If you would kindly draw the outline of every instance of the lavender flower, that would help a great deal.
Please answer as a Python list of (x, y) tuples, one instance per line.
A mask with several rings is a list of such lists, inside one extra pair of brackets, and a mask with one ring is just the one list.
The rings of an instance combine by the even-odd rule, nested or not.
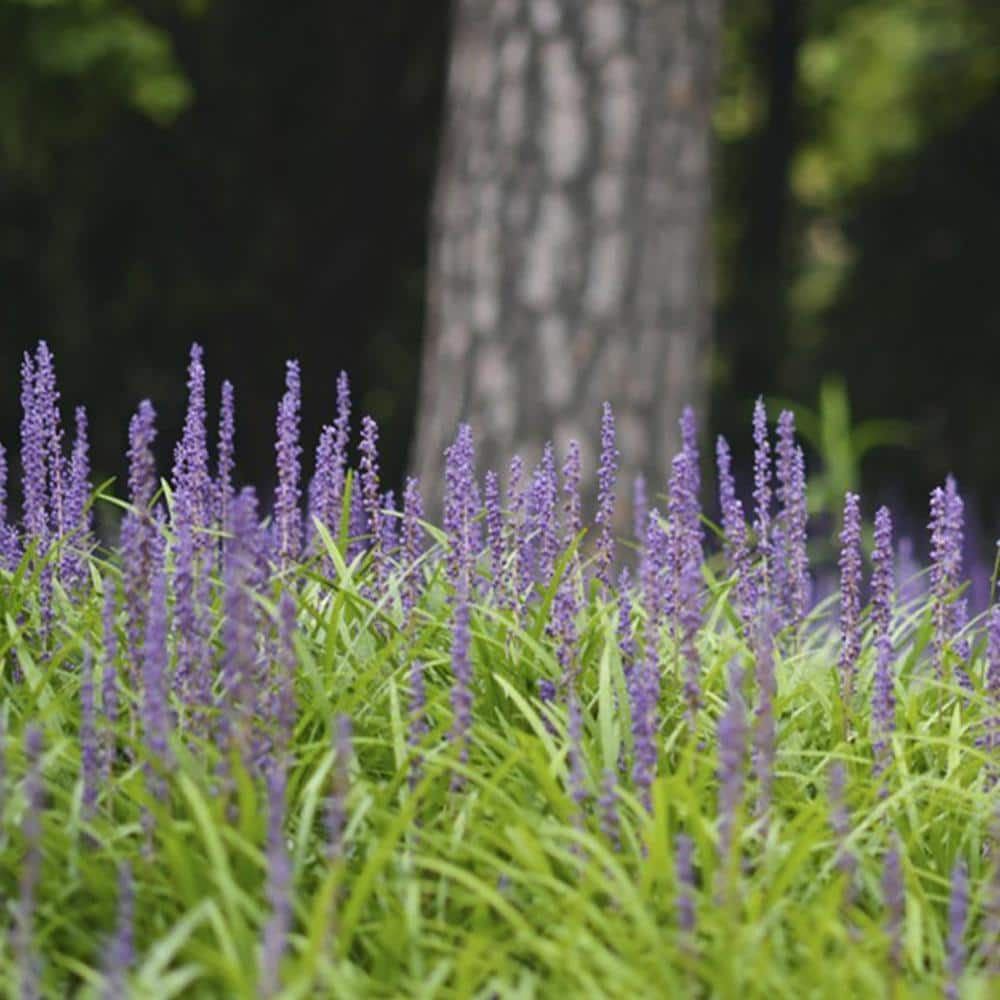
[(261, 958), (260, 991), (263, 996), (273, 996), (279, 987), (280, 964), (286, 948), (292, 919), (292, 904), (290, 895), (292, 886), (292, 871), (291, 860), (284, 838), (284, 831), (287, 763), (280, 758), (274, 761), (267, 774), (268, 821), (267, 826), (267, 899), (270, 911), (270, 917), (264, 931)]
[[(461, 764), (468, 760), (468, 744), (472, 721), (472, 667), (470, 657), (470, 610), (467, 590), (463, 581), (457, 592), (452, 615), (452, 640), (451, 661), (453, 676), (452, 697), (453, 723), (449, 738), (457, 750), (457, 759)], [(459, 790), (464, 782), (457, 771), (452, 780), (452, 790)]]
[[(1000, 602), (991, 607), (988, 617), (985, 692), (990, 708), (990, 715), (986, 723), (987, 731), (980, 743), (988, 749), (997, 750), (1000, 746)], [(990, 782), (995, 782), (1000, 776), (1000, 766), (994, 765), (990, 777)]]
[(598, 803), (600, 810), (601, 829), (615, 851), (619, 851), (621, 847), (619, 827), (617, 781), (615, 770), (609, 767), (604, 770), (602, 778), (602, 791)]
[(64, 506), (68, 535), (60, 566), (61, 578), (71, 587), (79, 588), (86, 583), (86, 563), (85, 556), (92, 544), (92, 519), (88, 504), (91, 490), (89, 458), (89, 447), (86, 411), (83, 407), (77, 407), (75, 413), (75, 435), (70, 464)]
[(682, 933), (689, 935), (694, 933), (696, 925), (696, 915), (694, 894), (695, 888), (695, 876), (693, 862), (694, 845), (690, 837), (680, 832), (675, 839), (675, 855), (677, 886), (677, 908), (678, 926)]
[(156, 532), (151, 513), (151, 506), (156, 487), (156, 473), (152, 447), (156, 435), (154, 410), (147, 399), (141, 403), (130, 424), (129, 433), (129, 482), (131, 506), (122, 523), (121, 541), (127, 628), (128, 660), (133, 664), (141, 663), (154, 541)]
[(62, 448), (62, 431), (58, 402), (60, 397), (57, 389), (53, 358), (45, 341), (40, 341), (36, 350), (35, 367), (34, 400), (46, 458), (49, 489), (48, 493), (49, 521), (53, 535), (60, 540), (64, 537), (67, 527), (64, 508), (65, 492), (65, 472)]
[(632, 606), (629, 590), (629, 575), (627, 567), (623, 567), (619, 575), (617, 600), (618, 604), (618, 618), (617, 633), (618, 645), (621, 656), (623, 673), (627, 680), (632, 670), (637, 657), (635, 640), (632, 627)]
[(500, 503), (500, 489), (499, 478), (493, 470), (489, 470), (485, 477), (484, 503), (486, 515), (487, 538), (490, 554), (490, 566), (494, 598), (499, 606), (504, 606), (506, 595), (503, 587), (504, 559), (503, 519)]
[(574, 685), (567, 690), (567, 725), (569, 776), (571, 796), (578, 807), (583, 808), (589, 797), (586, 781), (586, 771), (584, 762), (583, 739), (583, 722), (579, 698)]
[(894, 971), (898, 974), (902, 968), (903, 927), (905, 916), (905, 887), (901, 859), (901, 851), (898, 836), (894, 835), (891, 844), (884, 857), (883, 877), (882, 884), (884, 904), (886, 912), (886, 929), (890, 942), (890, 961)]
[(341, 371), (338, 376), (336, 388), (337, 415), (334, 422), (334, 439), (331, 460), (331, 476), (332, 502), (338, 510), (342, 506), (347, 466), (347, 456), (350, 433), (351, 400), (347, 372)]
[(231, 513), (231, 532), (225, 546), (223, 568), (223, 650), (221, 666), (221, 685), (220, 742), (224, 762), (235, 751), (248, 763), (253, 721), (257, 714), (258, 694), (255, 675), (256, 659), (255, 638), (259, 630), (258, 614), (251, 590), (260, 553), (260, 530), (258, 521), (256, 496), (251, 488), (245, 488), (235, 499)]
[(633, 527), (635, 539), (641, 545), (645, 542), (648, 517), (648, 507), (645, 477), (640, 473), (635, 478), (633, 484)]
[[(169, 625), (166, 572), (163, 564), (161, 544), (154, 556), (155, 561), (152, 575), (146, 636), (143, 649), (142, 672), (143, 691), (142, 712), (143, 733), (148, 757), (148, 765), (162, 774), (170, 763), (168, 739), (170, 730), (170, 711), (168, 703), (168, 682), (169, 654), (168, 645)], [(154, 793), (161, 796), (164, 792), (161, 780), (153, 782)]]
[(553, 450), (550, 442), (544, 446), (541, 462), (534, 472), (529, 500), (529, 511), (532, 534), (536, 540), (535, 580), (544, 589), (549, 586), (558, 554), (559, 544), (556, 521), (557, 480)]
[(382, 497), (382, 510), (380, 534), (380, 546), (387, 569), (390, 561), (390, 554), (395, 552), (398, 547), (399, 516), (395, 506), (395, 495), (393, 490), (386, 490)]
[(564, 545), (567, 549), (571, 547), (581, 534), (583, 529), (581, 499), (580, 495), (581, 463), (580, 447), (577, 441), (573, 440), (569, 443), (562, 471), (564, 502)]
[(734, 537), (737, 530), (737, 520), (743, 523), (743, 513), (735, 494), (735, 484), (731, 469), (731, 452), (727, 440), (721, 435), (717, 438), (716, 449), (719, 501), (724, 537), (724, 547), (728, 562), (730, 574), (739, 571), (733, 556)]
[(679, 592), (679, 609), (678, 613), (680, 645), (685, 668), (683, 690), (686, 707), (689, 731), (694, 734), (697, 713), (701, 703), (701, 662), (696, 646), (696, 637), (702, 621), (701, 594), (701, 564), (689, 558), (681, 574)]
[(0, 569), (14, 570), (20, 558), (17, 533), (15, 527), (7, 522), (7, 490), (8, 470), (6, 452), (0, 444)]
[(175, 449), (173, 476), (175, 499), (178, 504), (178, 512), (182, 518), (189, 518), (191, 528), (196, 531), (208, 526), (211, 516), (211, 478), (209, 472), (205, 384), (202, 348), (197, 344), (192, 344), (188, 372), (188, 403), (182, 435)]
[(233, 476), (235, 465), (235, 415), (234, 392), (232, 384), (227, 380), (222, 383), (218, 437), (216, 494), (216, 516), (223, 531), (228, 530), (229, 513), (234, 497), (234, 487)]
[(837, 847), (836, 866), (846, 876), (845, 895), (845, 904), (849, 904), (853, 898), (855, 874), (857, 870), (857, 859), (847, 846), (847, 839), (850, 833), (851, 823), (844, 797), (846, 774), (843, 763), (839, 760), (834, 762), (830, 768), (828, 794), (830, 806), (830, 821)]
[(658, 729), (658, 708), (660, 689), (659, 635), (664, 603), (663, 560), (662, 530), (656, 510), (650, 512), (641, 570), (643, 597), (646, 613), (645, 651), (642, 663), (632, 670), (629, 677), (629, 691), (632, 719), (633, 757), (633, 781), (642, 795), (647, 809), (651, 808), (650, 788), (655, 777), (657, 758), (656, 734)]
[(405, 625), (411, 628), (413, 624), (413, 613), (421, 593), (423, 581), (423, 571), (420, 565), (423, 548), (424, 529), (421, 523), (424, 517), (423, 504), (418, 482), (415, 478), (409, 477), (406, 482), (403, 499), (402, 549), (402, 561), (405, 571), (401, 595)]
[(40, 550), (48, 541), (47, 494), (47, 444), (43, 420), (36, 401), (36, 372), (34, 359), (26, 352), (23, 356), (21, 371), (21, 400), (22, 410), (21, 433), (21, 453), (24, 531), (28, 543), (35, 542)]
[(360, 473), (361, 498), (366, 518), (366, 527), (373, 553), (375, 571), (380, 583), (384, 580), (385, 569), (381, 547), (381, 528), (382, 514), (380, 500), (379, 460), (378, 451), (378, 426), (372, 417), (366, 415), (362, 418)]
[(100, 758), (97, 733), (93, 655), (88, 647), (84, 653), (81, 675), (80, 692), (81, 719), (80, 724), (80, 739), (82, 783), (82, 810), (84, 819), (89, 820), (93, 815), (97, 805)]
[(840, 593), (840, 617), (841, 649), (839, 661), (842, 685), (842, 694), (845, 710), (849, 708), (854, 688), (854, 680), (861, 642), (860, 632), (861, 586), (861, 526), (859, 497), (855, 494), (848, 492), (845, 497), (843, 528), (840, 535), (841, 551), (839, 562), (841, 578)]
[(328, 425), (321, 429), (315, 455), (315, 469), (309, 492), (309, 522), (307, 526), (307, 543), (315, 545), (315, 531), (314, 522), (318, 521), (335, 536), (338, 532), (341, 511), (335, 495), (334, 484), (334, 470), (336, 439), (335, 427)]
[(453, 588), (470, 590), (474, 551), (472, 533), (472, 520), (475, 514), (474, 481), (474, 449), (471, 430), (467, 424), (461, 424), (453, 444), (446, 450), (444, 513), (444, 528), (449, 540), (447, 567), (449, 580)]
[(939, 487), (932, 492), (930, 505), (931, 561), (930, 581), (932, 593), (932, 614), (934, 625), (934, 646), (938, 677), (945, 678), (945, 655), (947, 646), (956, 636), (961, 623), (961, 609), (953, 596), (960, 583), (962, 564), (963, 525), (963, 504), (953, 479), (950, 475), (943, 490)]
[(952, 870), (948, 914), (947, 960), (948, 976), (946, 995), (950, 1000), (959, 1000), (959, 983), (965, 968), (966, 949), (964, 940), (968, 916), (969, 898), (969, 890), (967, 870), (964, 861), (958, 860)]
[(134, 961), (134, 909), (135, 895), (131, 867), (127, 862), (121, 862), (118, 867), (118, 900), (116, 926), (114, 932), (105, 949), (104, 962), (105, 981), (102, 996), (103, 1000), (126, 1000), (128, 995), (126, 985), (126, 976)]
[(349, 770), (352, 753), (352, 727), (350, 717), (340, 714), (334, 718), (333, 733), (334, 751), (335, 755), (331, 783), (331, 791), (327, 813), (328, 859), (332, 864), (343, 856), (344, 848), (344, 835), (347, 817), (346, 805), (350, 782)]
[(20, 974), (20, 994), (22, 998), (34, 998), (40, 996), (40, 974), (39, 961), (33, 941), (33, 927), (38, 884), (40, 879), (42, 856), (41, 850), (42, 824), (41, 820), (44, 807), (44, 791), (42, 770), (43, 739), (41, 730), (35, 725), (30, 725), (25, 734), (25, 752), (27, 763), (25, 786), (26, 806), (22, 822), (22, 834), (27, 848), (20, 869), (19, 896), (15, 919), (15, 948)]
[(770, 445), (768, 435), (766, 410), (762, 398), (758, 398), (753, 412), (753, 433), (755, 445), (754, 462), (754, 487), (755, 517), (754, 526), (760, 563), (759, 574), (759, 599), (768, 603), (773, 597), (772, 591), (773, 557), (771, 531), (772, 471)]
[(776, 467), (780, 508), (778, 519), (783, 549), (776, 554), (776, 563), (780, 568), (784, 586), (779, 596), (782, 604), (784, 625), (796, 625), (804, 618), (808, 599), (808, 559), (806, 545), (807, 519), (805, 467), (803, 451), (796, 445), (794, 415), (787, 409), (780, 414), (778, 424), (778, 438)]
[(599, 531), (597, 543), (597, 577), (601, 582), (607, 596), (611, 589), (611, 575), (615, 554), (614, 522), (615, 508), (615, 485), (619, 454), (616, 444), (615, 424), (611, 405), (605, 401), (602, 410), (601, 433), (601, 450), (598, 471), (598, 508), (595, 520)]
[(894, 701), (892, 671), (893, 646), (890, 633), (891, 621), (891, 602), (894, 589), (892, 523), (888, 509), (883, 506), (877, 511), (875, 523), (875, 549), (873, 554), (872, 613), (875, 628), (876, 666), (872, 705), (873, 748), (875, 753), (875, 774), (880, 775), (888, 766), (890, 754), (889, 739), (894, 727)]
[(118, 715), (119, 701), (116, 663), (118, 647), (116, 627), (117, 605), (116, 587), (109, 578), (104, 584), (105, 588), (102, 616), (103, 648), (104, 646), (102, 685), (103, 743), (103, 782), (109, 781), (116, 751), (116, 726)]
[(301, 448), (299, 443), (300, 425), (301, 389), (299, 363), (293, 360), (286, 363), (286, 391), (279, 405), (277, 420), (276, 457), (278, 482), (274, 506), (274, 517), (278, 558), (285, 563), (299, 558), (302, 541), (301, 534), (300, 489), (299, 485)]
[(743, 794), (748, 731), (745, 706), (741, 695), (742, 672), (736, 663), (729, 666), (726, 707), (718, 722), (717, 735), (719, 760), (718, 767), (719, 792), (718, 799), (719, 854), (721, 867), (724, 872), (728, 869), (734, 844), (734, 835), (737, 815)]
[(685, 557), (685, 561), (694, 561), (700, 564), (702, 560), (703, 528), (701, 522), (699, 452), (697, 446), (697, 430), (693, 409), (685, 406), (680, 422), (682, 436), (683, 476), (680, 486), (681, 504), (681, 511), (684, 528), (683, 532)]

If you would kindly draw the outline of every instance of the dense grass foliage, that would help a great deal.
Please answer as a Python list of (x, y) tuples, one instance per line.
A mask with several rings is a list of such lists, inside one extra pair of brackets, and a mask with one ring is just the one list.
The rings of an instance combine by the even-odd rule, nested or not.
[[(1000, 612), (966, 623), (960, 585), (961, 502), (952, 483), (933, 495), (930, 571), (895, 585), (890, 515), (878, 514), (871, 604), (862, 605), (861, 505), (851, 496), (845, 506), (840, 594), (810, 607), (802, 468), (790, 414), (782, 414), (772, 475), (766, 415), (757, 407), (754, 515), (747, 526), (720, 447), (722, 527), (701, 515), (698, 453), (691, 416), (663, 509), (640, 517), (642, 539), (628, 539), (615, 512), (614, 416), (604, 411), (598, 516), (588, 532), (581, 517), (579, 452), (571, 445), (559, 475), (549, 449), (530, 478), (516, 460), (503, 495), (497, 476), (477, 477), (467, 428), (451, 448), (443, 529), (421, 519), (418, 485), (408, 482), (401, 512), (378, 485), (377, 427), (363, 420), (358, 471), (347, 470), (349, 399), (341, 378), (338, 417), (321, 437), (307, 515), (300, 510), (297, 369), (291, 364), (278, 421), (278, 481), (273, 516), (261, 521), (252, 492), (233, 490), (233, 393), (224, 388), (218, 464), (209, 475), (200, 351), (192, 352), (190, 412), (170, 478), (157, 479), (151, 460), (153, 410), (145, 403), (132, 423), (128, 501), (87, 485), (85, 419), (64, 457), (50, 358), (43, 347), (25, 365), (21, 519), (10, 525), (0, 503), (0, 649), (3, 665), (0, 879), (5, 899), (0, 992), (25, 996), (885, 996), (995, 996), (1000, 984)], [(120, 545), (97, 545), (89, 529), (95, 503), (125, 510)]]

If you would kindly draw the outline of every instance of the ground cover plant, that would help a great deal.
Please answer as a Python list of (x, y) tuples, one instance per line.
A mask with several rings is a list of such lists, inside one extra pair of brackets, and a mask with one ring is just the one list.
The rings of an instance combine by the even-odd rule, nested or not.
[[(2, 656), (0, 883), (4, 897), (0, 973), (3, 995), (38, 996), (939, 996), (995, 996), (1000, 983), (1000, 606), (970, 620), (962, 585), (962, 501), (952, 480), (931, 493), (928, 569), (902, 571), (889, 510), (877, 510), (871, 547), (859, 496), (844, 499), (839, 592), (817, 604), (810, 595), (804, 460), (789, 411), (771, 428), (762, 402), (753, 411), (754, 477), (745, 514), (724, 440), (716, 446), (718, 526), (705, 516), (695, 419), (687, 412), (670, 483), (635, 491), (624, 532), (612, 409), (601, 414), (596, 515), (584, 526), (580, 446), (479, 476), (470, 428), (455, 429), (440, 527), (423, 519), (418, 483), (408, 480), (400, 503), (379, 483), (378, 426), (364, 416), (353, 467), (348, 380), (339, 377), (332, 423), (321, 432), (310, 486), (304, 491), (297, 365), (289, 362), (277, 422), (277, 487), (267, 516), (252, 488), (236, 489), (234, 388), (223, 383), (215, 457), (211, 462), (201, 350), (191, 350), (188, 413), (169, 475), (159, 478), (153, 456), (155, 411), (143, 401), (130, 424), (128, 491), (90, 483), (84, 410), (65, 441), (52, 356), (41, 343), (21, 370), (20, 516), (8, 512), (6, 457), (0, 457), (0, 649)], [(99, 544), (91, 525), (97, 504), (121, 508), (120, 540)]]

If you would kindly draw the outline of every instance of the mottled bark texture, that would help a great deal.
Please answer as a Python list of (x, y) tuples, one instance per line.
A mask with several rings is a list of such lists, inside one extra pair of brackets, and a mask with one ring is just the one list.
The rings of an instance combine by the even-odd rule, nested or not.
[(679, 446), (678, 419), (684, 404), (703, 404), (709, 329), (710, 116), (715, 88), (721, 0), (457, 0), (445, 131), (433, 215), (429, 317), (414, 465), (434, 507), (440, 499), (444, 450), (462, 418), (473, 424), (480, 468), (503, 468), (515, 450), (533, 462), (550, 436), (562, 450), (575, 437), (584, 450), (584, 469), (594, 472), (602, 401), (609, 400), (615, 409), (624, 486), (641, 469), (656, 492), (665, 487), (672, 455)]

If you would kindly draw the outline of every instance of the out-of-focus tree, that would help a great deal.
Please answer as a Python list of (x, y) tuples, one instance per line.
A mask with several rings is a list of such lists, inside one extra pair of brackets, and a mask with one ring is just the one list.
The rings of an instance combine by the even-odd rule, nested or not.
[(610, 401), (616, 413), (624, 483), (643, 470), (655, 492), (665, 487), (683, 405), (702, 407), (710, 324), (710, 116), (714, 101), (720, 14), (718, 0), (461, 0), (456, 4), (445, 136), (433, 217), (429, 315), (419, 410), (415, 466), (428, 493), (440, 495), (443, 454), (460, 419), (472, 422), (483, 465), (501, 468), (515, 451), (532, 462), (550, 435), (563, 449), (572, 438), (589, 450), (583, 461), (591, 467), (602, 401)]

